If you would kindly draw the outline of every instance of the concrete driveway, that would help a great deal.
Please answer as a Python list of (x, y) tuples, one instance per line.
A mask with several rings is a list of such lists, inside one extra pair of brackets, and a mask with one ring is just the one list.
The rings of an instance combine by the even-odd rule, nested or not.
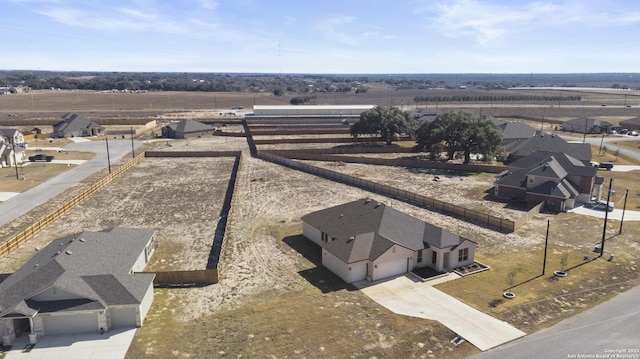
[(387, 281), (374, 283), (364, 281), (355, 283), (363, 293), (393, 312), (397, 314), (427, 319), (436, 320), (483, 351), (519, 338), (526, 334), (507, 323), (494, 318), (467, 305), (449, 295), (434, 288), (427, 282), (423, 282), (413, 278), (409, 275), (404, 275)]
[(135, 328), (113, 329), (103, 335), (97, 334), (85, 334), (65, 335), (45, 336), (38, 339), (38, 343), (28, 352), (23, 352), (23, 348), (28, 344), (28, 336), (24, 336), (15, 342), (10, 351), (6, 353), (6, 359), (119, 359), (124, 358), (137, 329)]
[(640, 166), (632, 165), (615, 165), (611, 170), (611, 171), (618, 172), (628, 172), (638, 170), (640, 170)]
[[(605, 215), (604, 211), (587, 208), (580, 206), (567, 211), (573, 213), (595, 217), (604, 219)], [(624, 221), (640, 221), (640, 211), (624, 210)], [(614, 210), (608, 213), (607, 218), (614, 220), (622, 220), (623, 209), (615, 208)], [(615, 203), (616, 207), (617, 207), (621, 204)]]

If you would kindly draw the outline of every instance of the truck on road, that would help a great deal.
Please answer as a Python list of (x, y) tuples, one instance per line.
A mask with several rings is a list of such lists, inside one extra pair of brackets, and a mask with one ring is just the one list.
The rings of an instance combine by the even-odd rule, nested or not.
[(29, 156), (29, 161), (32, 162), (51, 162), (54, 158), (54, 156), (47, 155), (43, 154), (35, 154), (37, 155)]

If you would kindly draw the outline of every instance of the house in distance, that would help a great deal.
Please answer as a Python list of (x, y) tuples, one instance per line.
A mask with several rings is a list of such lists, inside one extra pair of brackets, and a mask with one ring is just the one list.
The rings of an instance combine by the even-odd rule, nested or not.
[(190, 137), (199, 137), (216, 132), (216, 127), (205, 124), (197, 121), (191, 120), (181, 120), (181, 121), (172, 123), (163, 127), (162, 130), (162, 137), (169, 138), (184, 139)]
[(53, 125), (53, 136), (58, 138), (73, 137), (82, 137), (102, 135), (106, 129), (103, 126), (91, 121), (76, 113), (68, 113), (61, 117), (61, 121)]

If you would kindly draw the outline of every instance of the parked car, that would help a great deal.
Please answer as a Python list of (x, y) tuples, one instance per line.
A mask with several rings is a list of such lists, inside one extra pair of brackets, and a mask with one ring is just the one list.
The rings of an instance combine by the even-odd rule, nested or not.
[(593, 201), (585, 204), (584, 207), (596, 210), (605, 211), (605, 209), (609, 212), (613, 211), (615, 207), (613, 203), (609, 202), (608, 206), (606, 201)]
[(37, 154), (33, 156), (29, 156), (29, 161), (32, 162), (51, 162), (54, 158), (54, 156), (51, 156), (43, 154)]
[(598, 169), (602, 169), (611, 170), (614, 166), (615, 165), (611, 162), (602, 162), (598, 164)]
[(238, 110), (242, 110), (243, 108), (243, 106), (232, 106), (231, 109)]

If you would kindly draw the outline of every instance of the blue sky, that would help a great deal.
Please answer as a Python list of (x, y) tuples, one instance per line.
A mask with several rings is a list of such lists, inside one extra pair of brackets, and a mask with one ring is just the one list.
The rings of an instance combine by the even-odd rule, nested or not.
[(1, 69), (108, 71), (323, 73), (527, 73), (640, 72), (640, 1), (630, 0), (344, 0), (301, 1), (279, 0), (109, 0), (0, 0)]

